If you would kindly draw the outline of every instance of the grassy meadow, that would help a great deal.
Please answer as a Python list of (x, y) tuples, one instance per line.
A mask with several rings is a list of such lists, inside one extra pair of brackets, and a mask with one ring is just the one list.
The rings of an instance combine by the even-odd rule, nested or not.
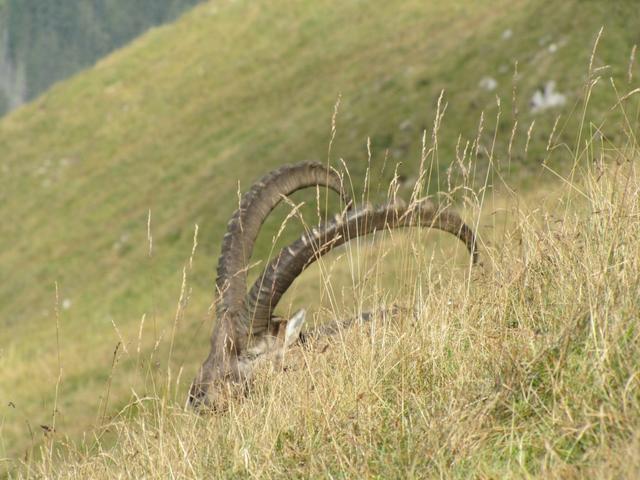
[[(634, 29), (640, 17), (632, 2), (518, 0), (439, 2), (256, 2), (223, 0), (202, 4), (171, 25), (154, 30), (0, 121), (0, 270), (5, 281), (0, 284), (0, 472), (13, 477), (107, 478), (114, 477), (379, 477), (634, 477), (640, 472), (640, 349), (637, 322), (640, 276), (637, 131), (640, 111)], [(441, 233), (416, 231), (382, 233), (339, 249), (304, 273), (280, 305), (281, 314), (306, 305), (315, 324), (350, 316), (383, 305), (399, 304), (412, 311), (390, 322), (375, 321), (344, 332), (332, 342), (290, 352), (285, 373), (264, 367), (250, 394), (221, 415), (198, 416), (183, 408), (186, 390), (209, 346), (216, 258), (227, 220), (250, 183), (277, 165), (310, 159), (325, 161), (344, 171), (357, 201), (383, 201), (391, 187), (408, 200), (418, 179), (420, 194), (454, 204), (480, 233), (482, 266), (471, 268), (463, 249)], [(266, 223), (253, 256), (258, 262), (299, 234), (302, 227), (295, 217), (278, 233), (290, 207), (283, 205)], [(307, 191), (292, 200), (306, 203), (305, 221), (314, 222), (338, 205)], [(536, 111), (532, 97), (553, 80), (565, 104)]]
[[(379, 288), (378, 264), (406, 265), (405, 261), (425, 267), (416, 270), (399, 268), (401, 284), (414, 287), (398, 292), (395, 301), (414, 307), (414, 312), (390, 322), (376, 321), (344, 331), (334, 341), (317, 343), (309, 350), (290, 351), (286, 371), (261, 370), (248, 398), (233, 402), (225, 414), (199, 416), (181, 407), (181, 397), (158, 395), (136, 397), (88, 439), (69, 444), (44, 443), (41, 460), (28, 465), (28, 475), (65, 478), (390, 478), (636, 478), (640, 470), (640, 378), (640, 334), (637, 322), (640, 266), (637, 155), (617, 158), (623, 165), (607, 164), (605, 176), (591, 171), (571, 185), (587, 197), (576, 203), (570, 188), (551, 201), (532, 197), (533, 208), (505, 208), (514, 220), (500, 244), (485, 249), (483, 272), (467, 275), (462, 258), (455, 266), (415, 253), (425, 237), (413, 233), (400, 240), (383, 240), (376, 248), (344, 253), (351, 263), (376, 273), (357, 282), (357, 301), (389, 300), (389, 287)], [(328, 317), (345, 312), (342, 307), (320, 314)], [(578, 203), (580, 214), (563, 206)]]

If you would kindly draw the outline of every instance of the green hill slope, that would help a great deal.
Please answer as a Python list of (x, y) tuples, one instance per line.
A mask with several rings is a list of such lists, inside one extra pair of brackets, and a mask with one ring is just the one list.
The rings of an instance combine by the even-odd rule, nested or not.
[[(155, 30), (0, 121), (0, 297), (0, 457), (21, 455), (42, 437), (38, 425), (49, 425), (56, 404), (59, 434), (74, 434), (113, 412), (130, 397), (132, 385), (147, 385), (131, 373), (140, 360), (130, 342), (142, 331), (142, 348), (154, 361), (144, 365), (151, 376), (166, 363), (166, 339), (171, 330), (185, 262), (191, 252), (194, 223), (199, 225), (199, 245), (190, 277), (190, 308), (180, 322), (174, 363), (190, 378), (206, 349), (207, 309), (212, 297), (215, 260), (224, 226), (236, 203), (236, 191), (276, 165), (308, 159), (326, 160), (334, 105), (341, 98), (331, 159), (337, 166), (343, 158), (359, 189), (367, 163), (367, 137), (371, 138), (373, 186), (387, 184), (396, 162), (402, 162), (399, 172), (412, 178), (419, 162), (423, 129), (431, 131), (441, 90), (447, 105), (437, 145), (443, 184), (432, 183), (432, 191), (444, 186), (459, 134), (473, 142), (483, 112), (480, 153), (490, 146), (497, 129), (496, 157), (525, 182), (528, 166), (545, 160), (547, 141), (557, 117), (556, 143), (574, 147), (591, 47), (602, 24), (605, 28), (593, 65), (620, 84), (626, 83), (628, 61), (639, 15), (631, 0), (606, 7), (599, 1), (574, 0), (561, 3), (541, 0), (433, 2), (284, 2), (275, 6), (260, 2), (215, 1), (196, 8), (175, 24)], [(534, 113), (529, 104), (537, 88), (552, 81), (566, 98), (566, 106)], [(586, 119), (600, 125), (615, 97), (607, 80), (601, 81)], [(117, 365), (120, 375), (106, 387), (120, 334), (129, 352)], [(278, 221), (268, 223), (257, 255), (267, 252)], [(608, 120), (603, 135), (614, 141), (620, 134), (616, 119)], [(517, 119), (512, 156), (508, 152), (510, 133)], [(501, 98), (501, 121), (496, 125), (496, 95)], [(63, 370), (56, 397), (59, 359)], [(148, 225), (154, 242), (149, 256)], [(572, 158), (559, 152), (557, 163)], [(514, 62), (519, 64), (514, 88)], [(532, 136), (525, 155), (528, 131)]]

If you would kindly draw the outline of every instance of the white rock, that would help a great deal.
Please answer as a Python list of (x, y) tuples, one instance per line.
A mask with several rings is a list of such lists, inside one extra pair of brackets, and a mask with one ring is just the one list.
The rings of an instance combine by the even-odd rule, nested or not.
[(543, 88), (536, 90), (531, 99), (530, 105), (532, 113), (538, 113), (548, 109), (559, 107), (566, 104), (566, 96), (559, 92), (555, 91), (555, 81), (549, 81)]
[(494, 78), (490, 77), (484, 77), (480, 80), (479, 85), (479, 87), (487, 91), (492, 91), (496, 89), (498, 84), (496, 80)]

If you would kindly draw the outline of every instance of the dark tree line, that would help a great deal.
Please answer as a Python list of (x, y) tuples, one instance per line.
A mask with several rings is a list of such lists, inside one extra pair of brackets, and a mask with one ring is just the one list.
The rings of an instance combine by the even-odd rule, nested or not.
[(90, 65), (114, 49), (123, 45), (152, 26), (171, 21), (181, 13), (202, 0), (6, 0), (0, 4), (4, 35), (6, 61), (22, 66), (26, 85), (26, 100), (31, 99), (54, 83)]

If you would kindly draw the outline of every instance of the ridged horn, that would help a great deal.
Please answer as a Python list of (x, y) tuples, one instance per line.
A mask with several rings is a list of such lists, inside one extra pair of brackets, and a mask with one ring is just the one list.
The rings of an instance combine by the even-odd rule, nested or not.
[(259, 180), (243, 195), (239, 207), (232, 216), (227, 226), (227, 231), (223, 239), (217, 270), (216, 287), (221, 297), (218, 302), (217, 313), (220, 321), (227, 312), (242, 312), (247, 289), (247, 270), (253, 247), (261, 226), (266, 218), (283, 197), (309, 186), (321, 186), (339, 193), (346, 206), (350, 203), (350, 198), (345, 192), (339, 174), (334, 170), (320, 163), (314, 162), (303, 162), (296, 164), (283, 166), (265, 175)]
[(283, 295), (303, 270), (332, 249), (354, 238), (372, 233), (377, 230), (419, 226), (438, 229), (453, 234), (464, 243), (472, 256), (473, 263), (477, 263), (478, 255), (475, 232), (465, 224), (458, 214), (450, 210), (439, 209), (429, 201), (421, 201), (408, 207), (400, 203), (389, 204), (376, 208), (368, 207), (348, 213), (346, 218), (338, 217), (317, 229), (313, 229), (289, 246), (282, 249), (278, 256), (271, 262), (256, 281), (247, 295), (246, 303), (249, 313), (253, 318), (252, 331), (257, 334), (268, 327), (273, 311)]

